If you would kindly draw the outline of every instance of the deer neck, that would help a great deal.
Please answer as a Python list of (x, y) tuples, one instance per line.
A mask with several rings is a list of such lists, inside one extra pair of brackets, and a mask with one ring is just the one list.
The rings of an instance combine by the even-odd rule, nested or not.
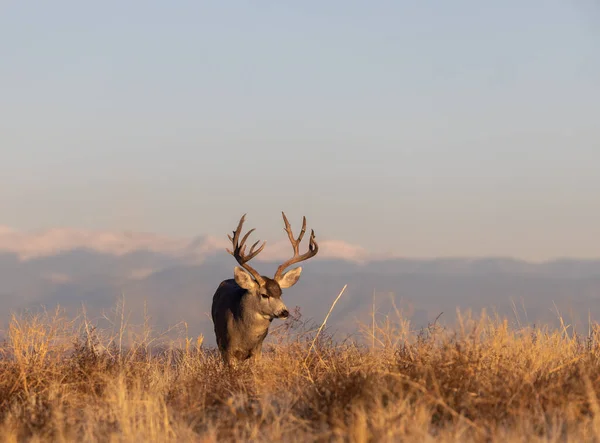
[(242, 314), (242, 321), (253, 329), (267, 330), (269, 327), (272, 320), (271, 316), (266, 316), (261, 313), (258, 308), (258, 305), (255, 300), (255, 295), (247, 292), (243, 297), (241, 302), (242, 306), (241, 312)]

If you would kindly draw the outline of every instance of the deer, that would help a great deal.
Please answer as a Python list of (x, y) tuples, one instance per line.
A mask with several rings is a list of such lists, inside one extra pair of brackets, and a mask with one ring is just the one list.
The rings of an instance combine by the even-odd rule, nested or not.
[(313, 229), (311, 233), (307, 252), (299, 255), (299, 247), (306, 230), (306, 217), (303, 216), (302, 228), (297, 238), (294, 237), (290, 224), (284, 212), (282, 212), (284, 227), (293, 249), (293, 256), (280, 265), (272, 278), (262, 275), (247, 263), (265, 249), (266, 241), (257, 249), (260, 240), (253, 244), (246, 255), (246, 241), (255, 228), (250, 230), (239, 240), (246, 215), (242, 216), (236, 229), (228, 237), (232, 244), (232, 249), (226, 248), (226, 251), (234, 257), (239, 265), (234, 267), (234, 278), (222, 281), (213, 296), (211, 312), (218, 349), (226, 366), (233, 366), (250, 359), (250, 363), (261, 360), (263, 342), (268, 334), (270, 325), (274, 319), (287, 319), (290, 313), (282, 299), (282, 289), (286, 289), (296, 284), (302, 272), (302, 266), (283, 272), (291, 266), (314, 257), (319, 252)]

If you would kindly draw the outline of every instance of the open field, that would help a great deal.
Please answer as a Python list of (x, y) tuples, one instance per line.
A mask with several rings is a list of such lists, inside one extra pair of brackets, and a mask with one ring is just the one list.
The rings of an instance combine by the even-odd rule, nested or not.
[(183, 337), (180, 346), (149, 352), (161, 342), (143, 327), (138, 335), (127, 335), (123, 317), (116, 333), (95, 329), (83, 316), (73, 320), (64, 318), (58, 313), (13, 318), (0, 349), (0, 435), (3, 441), (293, 441), (595, 441), (600, 435), (600, 350), (599, 329), (592, 325), (586, 338), (572, 334), (566, 324), (563, 330), (512, 329), (504, 319), (464, 315), (456, 332), (435, 325), (414, 332), (399, 312), (377, 324), (363, 325), (361, 345), (355, 341), (333, 342), (326, 328), (319, 332), (300, 321), (297, 315), (273, 330), (263, 360), (256, 366), (244, 365), (236, 369), (226, 370), (213, 350), (204, 348), (201, 337)]

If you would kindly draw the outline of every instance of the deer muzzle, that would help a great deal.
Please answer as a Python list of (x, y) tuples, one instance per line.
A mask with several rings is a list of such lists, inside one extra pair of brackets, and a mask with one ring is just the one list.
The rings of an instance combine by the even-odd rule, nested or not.
[(289, 316), (289, 312), (288, 310), (284, 308), (284, 309), (276, 314), (276, 318), (285, 319), (287, 319)]

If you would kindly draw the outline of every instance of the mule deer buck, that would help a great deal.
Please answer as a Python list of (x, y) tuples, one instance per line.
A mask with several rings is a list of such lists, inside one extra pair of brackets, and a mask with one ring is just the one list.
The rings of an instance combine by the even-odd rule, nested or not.
[(288, 318), (289, 312), (281, 298), (282, 290), (293, 286), (299, 279), (303, 267), (297, 267), (286, 272), (286, 268), (315, 256), (319, 250), (313, 229), (311, 232), (308, 251), (300, 256), (299, 246), (306, 230), (306, 218), (303, 216), (303, 225), (298, 237), (294, 238), (289, 222), (282, 211), (286, 231), (293, 248), (293, 256), (278, 267), (273, 279), (261, 275), (247, 263), (264, 249), (266, 242), (255, 250), (260, 240), (251, 247), (247, 255), (245, 242), (254, 229), (249, 230), (240, 240), (242, 227), (245, 220), (245, 213), (241, 218), (233, 236), (228, 236), (233, 246), (232, 250), (226, 249), (236, 260), (240, 266), (234, 267), (234, 278), (222, 281), (214, 294), (211, 311), (217, 343), (224, 362), (229, 365), (250, 359), (257, 361), (261, 356), (263, 342), (268, 333), (269, 327), (274, 318)]

